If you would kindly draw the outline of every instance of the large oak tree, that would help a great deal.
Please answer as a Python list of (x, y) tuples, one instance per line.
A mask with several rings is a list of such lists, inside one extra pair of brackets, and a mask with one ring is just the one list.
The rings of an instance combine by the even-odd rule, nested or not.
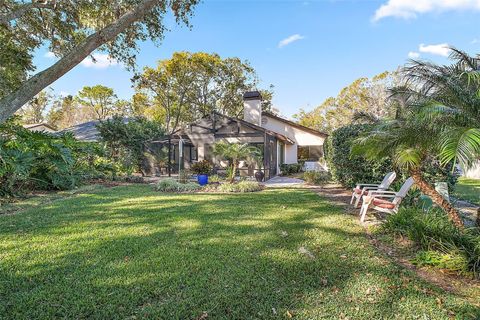
[[(108, 53), (111, 58), (121, 62), (128, 67), (133, 67), (135, 62), (135, 54), (138, 50), (137, 42), (151, 39), (157, 43), (162, 40), (166, 29), (163, 19), (171, 10), (177, 22), (187, 24), (193, 8), (200, 0), (74, 0), (34, 0), (30, 2), (10, 0), (0, 0), (0, 35), (2, 66), (0, 70), (0, 122), (4, 121), (42, 90), (66, 73), (98, 49)], [(52, 66), (28, 77), (28, 72), (32, 70), (32, 52), (47, 43), (51, 52), (59, 58)]]

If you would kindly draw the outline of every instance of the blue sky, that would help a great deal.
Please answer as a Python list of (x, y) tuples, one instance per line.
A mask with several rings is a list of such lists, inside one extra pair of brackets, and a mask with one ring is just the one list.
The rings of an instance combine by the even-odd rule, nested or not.
[[(274, 104), (285, 116), (290, 116), (302, 108), (311, 110), (329, 96), (335, 96), (339, 90), (359, 77), (372, 76), (386, 70), (393, 70), (406, 62), (409, 56), (432, 60), (441, 63), (446, 62), (444, 44), (452, 45), (471, 53), (480, 53), (480, 0), (451, 1), (447, 0), (376, 0), (258, 1), (204, 0), (196, 9), (192, 22), (192, 29), (177, 26), (167, 18), (171, 31), (167, 33), (161, 46), (157, 47), (150, 42), (142, 43), (138, 61), (138, 66), (153, 65), (160, 59), (168, 58), (176, 51), (194, 51), (215, 52), (224, 57), (236, 56), (249, 61), (256, 70), (261, 80), (260, 86), (266, 88), (270, 83), (275, 86)], [(132, 75), (120, 66), (104, 61), (96, 65), (86, 62), (78, 66), (53, 84), (56, 93), (74, 94), (85, 85), (103, 84), (114, 88), (119, 97), (129, 98), (133, 92), (130, 80)], [(53, 60), (43, 48), (37, 54), (35, 60), (39, 71), (51, 64)]]

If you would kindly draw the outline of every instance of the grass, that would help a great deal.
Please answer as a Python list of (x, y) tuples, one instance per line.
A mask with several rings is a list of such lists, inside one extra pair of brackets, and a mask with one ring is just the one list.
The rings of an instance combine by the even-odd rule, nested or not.
[(455, 196), (461, 199), (466, 200), (472, 203), (480, 205), (480, 180), (476, 179), (460, 178), (456, 186), (455, 191)]
[(228, 319), (322, 319), (326, 318), (347, 319), (447, 319), (455, 315), (458, 319), (478, 319), (480, 310), (461, 299), (417, 278), (412, 272), (397, 265), (374, 250), (366, 239), (362, 228), (339, 208), (306, 190), (268, 190), (252, 194), (212, 195), (198, 194), (176, 195), (154, 192), (150, 186), (138, 185), (95, 190), (12, 215), (0, 216), (0, 319), (66, 318), (129, 319), (135, 318), (192, 319)]

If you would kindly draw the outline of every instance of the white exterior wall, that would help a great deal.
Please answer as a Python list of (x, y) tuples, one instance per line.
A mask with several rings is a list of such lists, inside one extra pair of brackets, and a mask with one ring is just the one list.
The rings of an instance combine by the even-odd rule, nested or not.
[(480, 162), (475, 165), (475, 166), (470, 169), (465, 171), (464, 176), (471, 179), (480, 179)]
[(273, 118), (267, 116), (263, 116), (262, 127), (267, 129), (281, 134), (288, 137), (296, 143), (292, 145), (285, 145), (285, 163), (288, 164), (297, 163), (297, 150), (298, 146), (323, 146), (325, 138), (324, 137), (320, 137), (311, 133), (292, 126), (286, 123)]

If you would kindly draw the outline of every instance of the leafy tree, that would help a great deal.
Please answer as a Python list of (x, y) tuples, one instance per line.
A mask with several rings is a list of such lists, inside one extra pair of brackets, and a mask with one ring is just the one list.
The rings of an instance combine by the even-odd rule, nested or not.
[(74, 100), (73, 96), (69, 95), (67, 96), (58, 98), (53, 102), (52, 106), (47, 115), (47, 122), (57, 128), (62, 129), (70, 127), (77, 124), (77, 116), (78, 109)]
[(164, 136), (165, 132), (161, 125), (157, 122), (148, 120), (141, 117), (128, 119), (128, 123), (121, 116), (115, 116), (110, 119), (101, 122), (97, 127), (102, 140), (110, 151), (111, 156), (117, 161), (122, 163), (126, 166), (132, 166), (144, 174), (142, 164), (146, 157), (147, 145), (147, 141)]
[(78, 101), (86, 107), (87, 107), (90, 112), (95, 119), (99, 120), (103, 120), (118, 112), (115, 108), (118, 104), (117, 96), (115, 94), (113, 89), (102, 85), (96, 85), (92, 87), (86, 86), (78, 93)]
[[(14, 0), (3, 0), (0, 9), (0, 39), (7, 41), (7, 52), (1, 52), (11, 58), (18, 50), (22, 55), (22, 63), (17, 71), (14, 63), (7, 64), (8, 70), (2, 76), (2, 82), (6, 78), (14, 81), (6, 81), (8, 85), (0, 89), (7, 92), (0, 101), (0, 122), (4, 121), (41, 91), (92, 54), (97, 49), (107, 53), (112, 59), (116, 59), (128, 67), (133, 67), (135, 62), (135, 54), (138, 50), (137, 42), (151, 39), (157, 43), (163, 38), (166, 28), (163, 22), (165, 16), (171, 11), (177, 22), (188, 24), (188, 20), (198, 0), (121, 0), (115, 1), (93, 0), (62, 1), (52, 0), (21, 2)], [(31, 70), (31, 55), (35, 50), (47, 44), (49, 48), (59, 59), (52, 66), (25, 79), (27, 71)]]
[(36, 96), (26, 105), (21, 109), (19, 113), (24, 123), (29, 124), (41, 123), (45, 121), (45, 117), (47, 109), (51, 102), (52, 97), (51, 93), (44, 90)]
[(384, 72), (371, 78), (361, 78), (356, 80), (348, 86), (342, 89), (338, 96), (327, 98), (321, 105), (310, 111), (301, 110), (300, 113), (294, 116), (300, 124), (322, 131), (331, 132), (352, 122), (354, 114), (363, 112), (372, 115), (376, 118), (381, 118), (390, 116), (395, 110), (388, 103), (388, 88), (398, 82), (398, 76), (396, 72)]
[(28, 72), (33, 71), (32, 57), (27, 49), (16, 41), (15, 40), (12, 33), (8, 33), (0, 25), (0, 43), (2, 44), (2, 48), (0, 51), (0, 59), (1, 63), (0, 72), (0, 99), (19, 87), (21, 83), (27, 79)]
[(422, 192), (432, 198), (435, 203), (444, 209), (451, 221), (459, 228), (463, 228), (463, 222), (455, 208), (438, 193), (433, 186), (424, 179), (422, 172), (422, 166), (432, 158), (438, 157), (443, 165), (459, 163), (469, 167), (480, 155), (480, 98), (478, 94), (480, 90), (480, 57), (471, 57), (461, 51), (452, 48), (451, 58), (455, 61), (453, 65), (441, 66), (423, 61), (413, 61), (402, 70), (405, 82), (403, 86), (394, 88), (392, 98), (405, 103), (404, 109), (392, 120), (380, 121), (367, 135), (358, 141), (353, 151), (362, 152), (371, 158), (391, 156), (397, 166), (405, 168), (413, 178)]
[[(179, 52), (173, 54), (171, 59), (159, 61), (156, 68), (145, 67), (142, 74), (135, 79), (137, 93), (135, 97), (137, 108), (143, 110), (144, 114), (157, 120), (166, 123), (167, 132), (175, 132), (181, 125), (203, 117), (215, 111), (232, 116), (239, 116), (243, 110), (242, 96), (244, 92), (255, 88), (257, 80), (255, 72), (249, 64), (237, 58), (230, 58), (222, 59), (218, 54)], [(269, 91), (264, 91), (266, 97), (265, 108), (271, 108), (270, 100), (272, 95), (272, 86)]]
[(247, 144), (242, 144), (231, 143), (220, 141), (213, 145), (213, 154), (228, 160), (229, 164), (229, 174), (230, 172), (229, 180), (232, 184), (234, 181), (237, 169), (241, 160), (245, 160), (251, 158), (256, 158), (262, 156), (258, 148)]

